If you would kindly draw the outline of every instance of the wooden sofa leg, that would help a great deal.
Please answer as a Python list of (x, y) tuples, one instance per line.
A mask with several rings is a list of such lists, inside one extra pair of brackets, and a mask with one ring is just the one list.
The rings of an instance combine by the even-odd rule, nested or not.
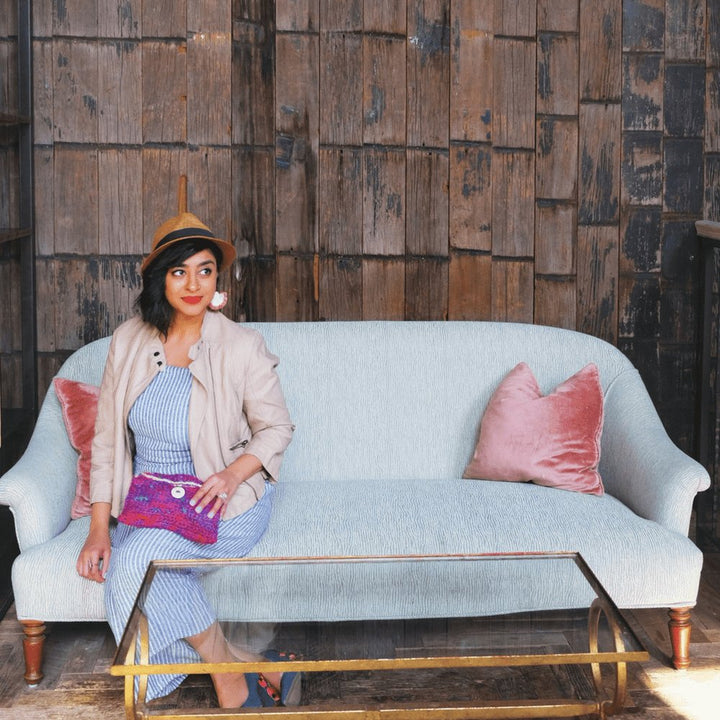
[(691, 607), (685, 607), (683, 608), (670, 608), (669, 613), (670, 619), (668, 625), (670, 634), (672, 649), (672, 660), (673, 664), (676, 669), (685, 669), (689, 667), (690, 663), (689, 650), (691, 631)]
[(37, 685), (43, 679), (42, 667), (46, 625), (41, 621), (28, 620), (21, 622), (24, 632), (23, 644), (25, 664), (25, 673), (24, 678), (27, 684), (31, 686)]

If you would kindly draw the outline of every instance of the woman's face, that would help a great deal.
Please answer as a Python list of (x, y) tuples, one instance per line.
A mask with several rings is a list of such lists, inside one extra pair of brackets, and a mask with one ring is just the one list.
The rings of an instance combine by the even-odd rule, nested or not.
[(165, 281), (165, 296), (175, 313), (189, 317), (195, 317), (203, 315), (211, 301), (216, 290), (217, 276), (217, 265), (215, 257), (210, 250), (205, 249), (192, 256), (179, 265), (168, 269)]

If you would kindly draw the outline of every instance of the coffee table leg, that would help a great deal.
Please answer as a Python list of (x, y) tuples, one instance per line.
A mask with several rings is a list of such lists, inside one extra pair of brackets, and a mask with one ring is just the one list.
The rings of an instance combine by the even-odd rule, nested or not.
[[(618, 712), (624, 707), (627, 685), (627, 665), (623, 662), (615, 662), (615, 689), (612, 701), (608, 700), (601, 700), (603, 685), (600, 663), (591, 663), (594, 687), (598, 696), (601, 718)], [(621, 633), (612, 613), (608, 611), (603, 602), (598, 598), (592, 604), (589, 615), (589, 648), (592, 653), (597, 653), (599, 649), (599, 626), (601, 615), (605, 615), (613, 635), (613, 639), (616, 652), (625, 652), (625, 647)]]

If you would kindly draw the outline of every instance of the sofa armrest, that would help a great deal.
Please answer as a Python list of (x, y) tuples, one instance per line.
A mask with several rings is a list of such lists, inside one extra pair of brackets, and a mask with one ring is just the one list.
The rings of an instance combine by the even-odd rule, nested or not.
[(77, 453), (69, 443), (58, 401), (51, 387), (47, 395), (28, 446), (21, 458), (0, 480), (0, 504), (9, 506), (13, 514), (18, 544), (21, 552), (35, 545), (45, 542), (63, 531), (70, 521), (70, 512), (75, 492), (77, 473)]
[(637, 370), (630, 368), (619, 375), (605, 391), (605, 418), (601, 444), (601, 457), (600, 470), (606, 490), (640, 516), (654, 521), (673, 531), (688, 535), (693, 503), (696, 494), (710, 487), (710, 478), (705, 468), (677, 447), (668, 436)]

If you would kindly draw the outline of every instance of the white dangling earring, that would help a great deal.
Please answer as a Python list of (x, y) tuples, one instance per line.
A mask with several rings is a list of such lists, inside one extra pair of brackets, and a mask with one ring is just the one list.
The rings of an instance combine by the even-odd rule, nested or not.
[(217, 311), (221, 309), (227, 304), (228, 296), (227, 292), (222, 292), (216, 291), (209, 305), (210, 309)]

